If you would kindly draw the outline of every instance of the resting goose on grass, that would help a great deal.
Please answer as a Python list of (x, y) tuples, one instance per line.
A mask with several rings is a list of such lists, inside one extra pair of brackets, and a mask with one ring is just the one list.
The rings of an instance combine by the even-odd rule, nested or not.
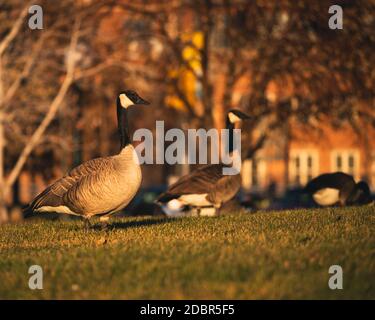
[(368, 204), (372, 202), (369, 187), (366, 182), (362, 181), (356, 183), (352, 176), (342, 172), (337, 172), (333, 173), (328, 173), (320, 175), (309, 182), (304, 189), (304, 191), (310, 194), (316, 203), (322, 206), (329, 206), (338, 204), (342, 206), (349, 205), (357, 205)]

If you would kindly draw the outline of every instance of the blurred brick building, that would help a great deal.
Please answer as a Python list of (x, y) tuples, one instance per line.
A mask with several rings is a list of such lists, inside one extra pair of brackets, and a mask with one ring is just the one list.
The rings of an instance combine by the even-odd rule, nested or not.
[(243, 165), (243, 186), (245, 190), (253, 192), (264, 192), (274, 183), (279, 193), (283, 193), (288, 188), (294, 188), (303, 186), (314, 177), (320, 174), (329, 172), (342, 171), (352, 175), (357, 180), (363, 179), (369, 183), (373, 193), (375, 189), (375, 140), (375, 129), (370, 127), (366, 128), (366, 135), (369, 139), (361, 139), (348, 124), (338, 129), (326, 124), (321, 124), (319, 130), (313, 131), (295, 123), (291, 125), (291, 138), (288, 142), (279, 132), (275, 132), (273, 139), (267, 143), (263, 149), (259, 150), (253, 160), (246, 160)]

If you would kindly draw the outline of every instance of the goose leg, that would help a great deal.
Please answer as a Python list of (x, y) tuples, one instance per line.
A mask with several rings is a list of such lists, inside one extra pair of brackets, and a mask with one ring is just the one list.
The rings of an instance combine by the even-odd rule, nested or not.
[(103, 216), (99, 218), (99, 220), (101, 223), (101, 229), (105, 231), (107, 231), (109, 226), (108, 220), (109, 222), (109, 216)]
[(87, 231), (88, 230), (91, 228), (91, 224), (88, 217), (87, 219), (85, 216), (84, 221), (84, 227)]
[(190, 206), (190, 215), (195, 216), (200, 216), (200, 207), (196, 206)]
[(215, 215), (218, 216), (220, 215), (220, 212), (221, 204), (216, 204), (215, 206), (214, 204), (215, 210)]

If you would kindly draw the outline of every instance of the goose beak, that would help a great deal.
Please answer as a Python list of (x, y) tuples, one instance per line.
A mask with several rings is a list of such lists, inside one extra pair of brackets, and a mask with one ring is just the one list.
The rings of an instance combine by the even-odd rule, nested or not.
[(241, 119), (246, 120), (252, 118), (250, 116), (242, 112), (241, 111), (239, 115)]
[(231, 116), (233, 120), (231, 121), (234, 122), (244, 120), (251, 119), (251, 117), (245, 113), (237, 109), (233, 109), (228, 111), (228, 115), (230, 118)]
[(140, 105), (148, 105), (151, 103), (138, 96), (136, 101), (135, 104)]

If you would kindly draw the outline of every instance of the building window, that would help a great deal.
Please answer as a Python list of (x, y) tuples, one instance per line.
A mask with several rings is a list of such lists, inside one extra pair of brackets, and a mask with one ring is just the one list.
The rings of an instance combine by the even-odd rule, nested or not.
[(355, 169), (355, 163), (353, 155), (349, 155), (348, 160), (348, 170), (351, 175), (354, 175), (355, 171), (354, 173)]
[(252, 173), (252, 183), (253, 187), (258, 187), (259, 183), (258, 176), (259, 172), (257, 168), (258, 167), (257, 165), (258, 161), (256, 158), (253, 162), (252, 160), (252, 170), (251, 175)]
[(289, 180), (291, 185), (295, 187), (302, 186), (304, 185), (313, 178), (319, 173), (319, 160), (318, 151), (314, 150), (300, 149), (291, 150), (290, 156), (289, 167)]
[(310, 181), (313, 177), (313, 159), (311, 155), (308, 155), (307, 160), (307, 180)]
[(294, 184), (299, 185), (301, 183), (300, 178), (299, 171), (300, 173), (300, 158), (299, 156), (295, 156), (295, 165), (296, 171), (294, 180)]
[(333, 172), (340, 171), (352, 175), (356, 179), (360, 179), (359, 164), (359, 150), (333, 150), (331, 157), (332, 168), (331, 168)]
[(342, 159), (340, 155), (339, 154), (336, 158), (336, 166), (338, 171), (341, 171), (342, 169)]
[(242, 168), (242, 187), (247, 191), (258, 191), (263, 189), (266, 185), (266, 165), (265, 160), (260, 158), (254, 159), (247, 159), (243, 161)]

